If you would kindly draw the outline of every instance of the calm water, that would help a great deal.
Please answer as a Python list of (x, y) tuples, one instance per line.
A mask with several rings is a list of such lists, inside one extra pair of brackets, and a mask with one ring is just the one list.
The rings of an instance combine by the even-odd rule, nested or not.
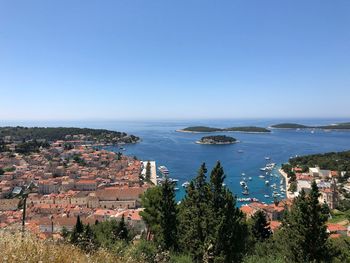
[[(171, 177), (179, 179), (177, 197), (179, 200), (184, 194), (184, 189), (180, 186), (183, 182), (191, 180), (195, 176), (201, 163), (205, 162), (210, 170), (217, 160), (221, 161), (226, 174), (226, 185), (239, 197), (243, 197), (240, 185), (241, 174), (246, 173), (245, 178), (252, 177), (252, 181), (248, 182), (250, 193), (249, 197), (255, 197), (262, 201), (271, 202), (271, 198), (264, 198), (265, 194), (272, 195), (272, 188), (265, 185), (264, 180), (276, 181), (279, 189), (280, 178), (268, 176), (264, 179), (257, 177), (263, 173), (258, 169), (266, 164), (265, 156), (271, 157), (271, 161), (280, 164), (287, 161), (291, 156), (334, 151), (350, 150), (350, 132), (344, 132), (334, 131), (330, 132), (316, 131), (313, 135), (310, 131), (276, 130), (269, 134), (221, 133), (237, 138), (241, 143), (229, 145), (200, 145), (193, 143), (204, 135), (200, 134), (179, 133), (174, 130), (193, 125), (203, 125), (219, 127), (254, 125), (267, 127), (272, 124), (283, 122), (283, 120), (214, 120), (210, 121), (132, 122), (77, 122), (23, 123), (0, 123), (2, 125), (71, 126), (98, 128), (103, 128), (129, 132), (142, 138), (142, 142), (134, 145), (127, 145), (125, 153), (129, 155), (136, 155), (139, 159), (148, 160), (156, 160), (157, 166), (166, 165), (170, 171)], [(306, 124), (327, 124), (346, 120), (292, 120)], [(106, 149), (118, 151), (117, 147), (109, 147)], [(243, 154), (237, 151), (243, 149)]]

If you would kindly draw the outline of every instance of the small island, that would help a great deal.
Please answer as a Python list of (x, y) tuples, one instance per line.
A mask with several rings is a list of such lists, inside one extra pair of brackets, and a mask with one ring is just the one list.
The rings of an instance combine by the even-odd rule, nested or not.
[(282, 129), (301, 129), (308, 128), (308, 126), (295, 123), (282, 123), (280, 124), (272, 125), (271, 128)]
[(197, 133), (201, 133), (220, 132), (235, 132), (254, 133), (268, 133), (272, 131), (262, 127), (251, 126), (235, 127), (223, 128), (219, 128), (203, 126), (193, 126), (191, 127), (184, 128), (176, 131), (180, 132)]
[(310, 126), (294, 123), (284, 123), (273, 125), (272, 124), (271, 128), (278, 129), (314, 129), (333, 130), (350, 130), (350, 122), (346, 122), (344, 123), (340, 123), (327, 125), (317, 126)]
[(235, 138), (223, 135), (217, 135), (215, 136), (209, 136), (203, 137), (198, 141), (195, 142), (198, 144), (207, 144), (214, 145), (212, 144), (219, 145), (223, 145), (236, 143), (237, 141)]

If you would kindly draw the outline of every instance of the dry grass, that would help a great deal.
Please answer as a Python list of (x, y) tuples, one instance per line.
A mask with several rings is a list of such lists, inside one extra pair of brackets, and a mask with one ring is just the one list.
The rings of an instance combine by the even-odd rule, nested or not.
[(0, 262), (16, 263), (20, 262), (37, 263), (44, 263), (48, 262), (57, 263), (93, 263), (97, 262), (116, 263), (126, 262), (106, 251), (102, 250), (97, 251), (94, 255), (88, 255), (79, 249), (71, 245), (67, 244), (54, 243), (50, 241), (39, 240), (31, 235), (26, 235), (22, 240), (21, 234), (17, 233), (13, 234), (0, 232)]

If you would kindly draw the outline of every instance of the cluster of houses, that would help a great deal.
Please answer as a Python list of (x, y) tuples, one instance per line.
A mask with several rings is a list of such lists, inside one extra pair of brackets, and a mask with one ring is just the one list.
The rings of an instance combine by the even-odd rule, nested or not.
[[(154, 184), (145, 180), (144, 175), (144, 163), (133, 158), (112, 152), (78, 144), (73, 147), (66, 148), (63, 141), (57, 141), (48, 148), (39, 150), (40, 152), (27, 155), (0, 153), (0, 167), (3, 173), (0, 177), (0, 227), (12, 227), (20, 224), (22, 213), (19, 206), (22, 193), (30, 183), (36, 185), (35, 189), (29, 193), (26, 199), (26, 226), (40, 235), (59, 233), (63, 227), (70, 230), (76, 222), (76, 217), (79, 215), (83, 222), (89, 223), (113, 219), (119, 220), (124, 215), (127, 222), (141, 232), (146, 228), (139, 213), (142, 209), (140, 201), (141, 195)], [(157, 177), (152, 174), (152, 179)]]
[[(268, 221), (270, 222), (272, 232), (282, 224), (280, 222), (283, 217), (285, 209), (289, 208), (292, 202), (292, 199), (296, 197), (303, 189), (307, 194), (311, 189), (311, 183), (315, 180), (319, 189), (320, 195), (319, 199), (320, 203), (326, 203), (330, 209), (335, 209), (337, 206), (341, 197), (338, 187), (339, 187), (338, 179), (346, 174), (342, 172), (321, 169), (318, 167), (308, 168), (310, 169), (304, 173), (302, 168), (296, 167), (292, 169), (296, 176), (297, 188), (295, 192), (287, 192), (287, 199), (273, 204), (268, 205), (260, 202), (253, 202), (242, 206), (241, 211), (249, 218), (255, 214), (259, 210), (264, 212)], [(338, 223), (328, 223), (327, 228), (332, 238), (343, 236), (350, 236), (350, 228), (349, 221), (345, 220), (344, 222)], [(287, 189), (289, 189), (289, 179), (286, 174), (281, 168), (280, 173), (285, 177), (287, 184)], [(342, 184), (343, 189), (348, 186), (350, 187), (350, 182), (346, 182), (343, 186)]]

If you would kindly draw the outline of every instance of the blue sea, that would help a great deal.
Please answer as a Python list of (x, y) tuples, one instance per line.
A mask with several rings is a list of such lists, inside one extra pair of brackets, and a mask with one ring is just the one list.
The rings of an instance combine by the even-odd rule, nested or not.
[[(239, 183), (244, 172), (246, 178), (252, 177), (252, 181), (247, 181), (249, 187), (250, 197), (254, 197), (267, 203), (272, 202), (272, 198), (265, 198), (264, 195), (272, 196), (273, 189), (265, 184), (265, 180), (270, 180), (270, 185), (276, 181), (279, 190), (280, 179), (277, 171), (272, 171), (272, 176), (268, 175), (264, 180), (258, 176), (265, 174), (259, 170), (267, 164), (265, 157), (270, 157), (270, 162), (281, 164), (288, 161), (290, 157), (323, 152), (350, 150), (350, 131), (335, 131), (327, 132), (317, 129), (313, 134), (308, 130), (283, 130), (273, 129), (270, 134), (244, 133), (213, 133), (217, 134), (224, 134), (234, 137), (241, 142), (229, 145), (203, 145), (195, 144), (196, 140), (207, 134), (180, 133), (175, 131), (188, 126), (202, 125), (216, 127), (226, 127), (254, 125), (264, 127), (283, 122), (293, 122), (312, 125), (319, 125), (335, 123), (349, 120), (330, 119), (284, 120), (215, 120), (171, 121), (96, 121), (62, 122), (12, 122), (0, 123), (1, 126), (10, 125), (37, 126), (68, 126), (98, 128), (102, 128), (127, 132), (141, 137), (142, 141), (136, 144), (123, 146), (127, 149), (123, 152), (128, 155), (134, 155), (143, 160), (156, 160), (157, 166), (162, 165), (167, 166), (170, 172), (170, 176), (179, 180), (177, 195), (177, 199), (181, 200), (185, 193), (184, 189), (181, 184), (194, 178), (201, 163), (206, 162), (209, 172), (219, 159), (224, 167), (226, 176), (225, 183), (237, 197), (248, 197), (242, 195), (242, 189)], [(118, 147), (105, 147), (109, 150), (119, 151)]]

